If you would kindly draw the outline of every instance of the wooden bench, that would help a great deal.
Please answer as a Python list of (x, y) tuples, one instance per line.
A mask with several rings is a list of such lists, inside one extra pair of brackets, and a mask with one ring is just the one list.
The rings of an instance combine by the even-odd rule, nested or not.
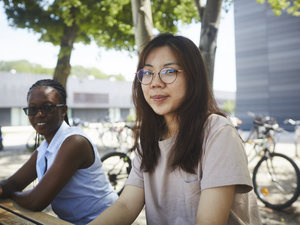
[(35, 212), (24, 208), (18, 205), (17, 203), (10, 199), (0, 199), (0, 225), (10, 225), (15, 224), (30, 225), (35, 224), (42, 225), (40, 224), (47, 225), (69, 225), (72, 224), (68, 222), (57, 218), (43, 212)]

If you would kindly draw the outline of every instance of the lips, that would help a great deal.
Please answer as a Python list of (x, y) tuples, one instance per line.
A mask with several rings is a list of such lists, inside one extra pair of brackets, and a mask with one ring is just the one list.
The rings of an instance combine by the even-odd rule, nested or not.
[(161, 102), (165, 100), (165, 98), (166, 100), (168, 96), (162, 95), (157, 95), (150, 97), (156, 102)]

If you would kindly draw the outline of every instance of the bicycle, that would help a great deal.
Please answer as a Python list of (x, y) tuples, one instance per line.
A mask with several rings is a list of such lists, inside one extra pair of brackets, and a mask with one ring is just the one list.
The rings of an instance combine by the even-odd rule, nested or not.
[(275, 150), (276, 142), (276, 133), (282, 132), (283, 130), (284, 129), (280, 128), (275, 118), (270, 118), (272, 117), (266, 116), (264, 117), (260, 115), (256, 115), (252, 112), (248, 112), (249, 116), (253, 117), (253, 127), (252, 127), (248, 136), (244, 142), (245, 143), (245, 147), (248, 158), (251, 156), (254, 158), (259, 154), (259, 150), (261, 146), (264, 141), (263, 139), (267, 138), (268, 144), (268, 149), (272, 152), (276, 151)]
[[(102, 165), (103, 165), (103, 169), (107, 177), (117, 194), (120, 195), (124, 188), (125, 184), (126, 181), (128, 177), (132, 167), (131, 160), (134, 156), (133, 156), (136, 148), (133, 144), (131, 148), (129, 148), (123, 149), (122, 152), (114, 151), (116, 152), (110, 152), (101, 157)], [(126, 125), (125, 127), (130, 130), (132, 131), (133, 127)]]
[[(254, 191), (258, 198), (264, 203), (266, 207), (277, 210), (285, 208), (290, 206), (298, 199), (300, 192), (300, 171), (298, 167), (292, 159), (287, 156), (283, 154), (270, 151), (268, 138), (263, 138), (261, 139), (254, 139), (254, 142), (258, 142), (259, 149), (257, 151), (256, 156), (263, 152), (263, 155), (254, 168), (253, 173), (252, 179), (253, 183)], [(249, 163), (253, 161), (255, 157), (252, 157), (249, 161)]]
[(298, 153), (298, 145), (300, 145), (300, 120), (295, 120), (297, 121), (290, 119), (284, 120), (283, 124), (287, 124), (289, 123), (295, 126), (294, 129), (295, 134), (294, 135), (295, 152), (295, 156), (298, 157), (300, 157), (300, 155)]
[(27, 140), (26, 144), (26, 148), (31, 152), (33, 152), (38, 146), (39, 148), (40, 143), (44, 140), (44, 136), (40, 135), (36, 132), (32, 132), (34, 133), (30, 134), (29, 138)]
[(130, 134), (131, 130), (130, 128), (128, 132), (128, 126), (123, 124), (125, 123), (120, 121), (116, 122), (112, 122), (109, 116), (105, 116), (105, 118), (104, 119), (100, 121), (101, 126), (98, 127), (98, 130), (103, 147), (104, 147), (109, 150), (114, 150), (122, 148), (128, 148), (128, 144), (127, 143), (132, 143), (132, 141), (130, 142)]

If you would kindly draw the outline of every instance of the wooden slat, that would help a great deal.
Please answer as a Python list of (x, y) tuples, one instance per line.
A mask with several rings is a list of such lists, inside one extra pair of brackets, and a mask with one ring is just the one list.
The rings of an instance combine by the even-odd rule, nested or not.
[[(4, 199), (6, 200), (0, 199), (0, 206), (2, 206), (2, 210), (4, 208), (12, 211), (17, 214), (23, 215), (25, 217), (32, 220), (42, 224), (53, 225), (67, 225), (72, 224), (68, 222), (57, 218), (47, 214), (48, 213), (40, 212), (34, 212), (30, 210), (24, 208), (20, 206), (12, 200), (10, 199)], [(18, 224), (20, 223), (15, 223)]]
[(35, 224), (31, 222), (16, 215), (5, 210), (1, 208), (0, 209), (0, 224), (3, 225), (13, 225), (17, 224), (28, 225), (33, 225)]

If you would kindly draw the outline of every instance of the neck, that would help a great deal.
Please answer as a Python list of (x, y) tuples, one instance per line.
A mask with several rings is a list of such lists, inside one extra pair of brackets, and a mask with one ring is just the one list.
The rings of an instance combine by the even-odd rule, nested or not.
[(178, 122), (176, 118), (173, 118), (169, 120), (165, 120), (166, 124), (163, 130), (162, 139), (163, 140), (165, 140), (174, 136), (177, 134), (178, 134), (179, 130), (178, 131), (179, 127), (179, 126)]

